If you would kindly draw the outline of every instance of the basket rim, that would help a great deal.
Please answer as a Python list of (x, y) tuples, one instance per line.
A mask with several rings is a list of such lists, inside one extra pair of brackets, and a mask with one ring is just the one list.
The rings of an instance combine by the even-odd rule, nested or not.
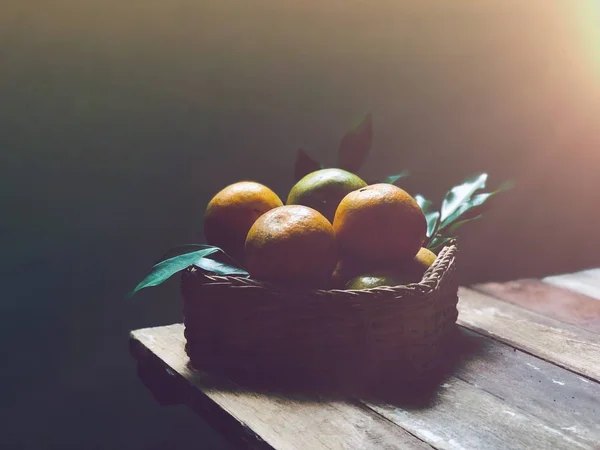
[(435, 290), (443, 274), (455, 259), (458, 246), (455, 239), (442, 248), (433, 264), (427, 270), (420, 281), (411, 283), (394, 286), (386, 286), (376, 287), (358, 290), (346, 289), (315, 289), (311, 288), (303, 289), (293, 288), (247, 277), (239, 276), (208, 275), (197, 268), (193, 266), (187, 269), (187, 273), (195, 276), (199, 276), (206, 280), (213, 282), (228, 283), (237, 283), (241, 285), (252, 286), (283, 294), (323, 295), (338, 294), (357, 294), (362, 293), (376, 294), (408, 292), (416, 290), (420, 290), (423, 294), (427, 294)]

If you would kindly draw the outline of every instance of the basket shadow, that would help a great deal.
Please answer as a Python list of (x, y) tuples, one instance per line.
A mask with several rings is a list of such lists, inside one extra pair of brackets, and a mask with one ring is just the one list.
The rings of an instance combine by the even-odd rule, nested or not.
[(434, 404), (440, 390), (447, 379), (457, 373), (467, 364), (476, 359), (486, 357), (485, 340), (457, 326), (455, 333), (446, 341), (442, 352), (443, 358), (439, 362), (437, 369), (428, 378), (413, 382), (400, 381), (380, 373), (373, 382), (366, 384), (362, 379), (357, 379), (351, 371), (338, 372), (334, 374), (326, 374), (318, 379), (311, 377), (304, 377), (300, 374), (289, 373), (284, 376), (270, 376), (264, 373), (257, 375), (217, 371), (195, 366), (190, 362), (190, 368), (207, 374), (202, 383), (205, 388), (227, 391), (244, 391), (278, 398), (282, 400), (302, 402), (321, 402), (359, 399), (371, 403), (384, 403), (409, 408), (424, 408)]
[(460, 376), (461, 371), (466, 370), (479, 359), (490, 359), (490, 353), (486, 352), (489, 342), (477, 334), (458, 326), (456, 332), (446, 343), (442, 352), (443, 357), (439, 362), (438, 369), (427, 378), (418, 381), (405, 383), (394, 383), (390, 381), (381, 383), (378, 388), (369, 390), (361, 395), (361, 400), (374, 404), (386, 404), (411, 409), (427, 408), (435, 404), (439, 399), (439, 395), (450, 378)]

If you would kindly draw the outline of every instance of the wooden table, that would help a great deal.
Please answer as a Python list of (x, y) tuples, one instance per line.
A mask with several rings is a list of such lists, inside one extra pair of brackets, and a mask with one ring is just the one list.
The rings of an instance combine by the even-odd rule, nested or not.
[(242, 448), (315, 449), (600, 449), (600, 268), (571, 274), (548, 277), (542, 280), (526, 279), (503, 283), (489, 283), (459, 289), (459, 323), (466, 350), (460, 363), (424, 404), (378, 401), (362, 398), (330, 399), (278, 395), (242, 389), (227, 381), (214, 379), (189, 367), (184, 347), (183, 326), (179, 324), (133, 331), (130, 340), (132, 354), (137, 360), (140, 377), (162, 404), (182, 403), (189, 406), (237, 446)]

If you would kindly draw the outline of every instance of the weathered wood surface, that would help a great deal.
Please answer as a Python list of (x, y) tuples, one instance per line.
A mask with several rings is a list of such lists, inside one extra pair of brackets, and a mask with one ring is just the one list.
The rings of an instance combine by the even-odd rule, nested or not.
[(407, 409), (391, 405), (369, 405), (373, 409), (418, 437), (425, 440), (437, 449), (476, 449), (480, 450), (519, 449), (579, 449), (583, 448), (592, 449), (596, 447), (572, 439), (564, 433), (549, 424), (506, 403), (502, 399), (474, 388), (460, 379), (452, 378), (439, 395), (437, 403), (428, 408), (414, 409)]
[(600, 441), (600, 385), (550, 363), (477, 334), (464, 331), (462, 350), (464, 354), (463, 362), (445, 382), (436, 397), (425, 407), (411, 408), (395, 405), (366, 403), (371, 408), (437, 448), (443, 449), (568, 448), (597, 448)]
[[(195, 403), (194, 409), (204, 412), (203, 416), (214, 426), (219, 429), (238, 446), (253, 448), (299, 449), (432, 449), (429, 445), (414, 437), (401, 428), (384, 419), (372, 411), (345, 401), (320, 402), (308, 399), (289, 398), (242, 390), (231, 384), (214, 387), (208, 377), (191, 369), (184, 347), (183, 325), (177, 324), (169, 326), (132, 331), (131, 339), (149, 352), (143, 357), (143, 351), (134, 352), (140, 357), (156, 358), (173, 375), (173, 382), (182, 382), (194, 388), (189, 394), (196, 397), (187, 399)], [(210, 420), (218, 415), (218, 420)]]
[(165, 403), (182, 402), (191, 407), (238, 447), (261, 449), (470, 449), (483, 450), (544, 448), (561, 449), (600, 449), (600, 269), (592, 269), (574, 274), (554, 276), (541, 280), (518, 280), (505, 283), (487, 283), (459, 289), (459, 324), (463, 327), (450, 358), (454, 363), (449, 374), (437, 389), (422, 396), (399, 398), (328, 399), (245, 389), (223, 380), (217, 380), (191, 368), (184, 347), (183, 325), (179, 324), (131, 332), (132, 353), (138, 361), (140, 378), (154, 391), (157, 386)]
[(600, 382), (600, 335), (544, 316), (462, 286), (459, 290), (459, 311), (458, 324), (501, 341), (563, 367)]
[(600, 269), (590, 269), (570, 274), (548, 276), (542, 279), (544, 282), (565, 288), (588, 296), (595, 299), (600, 300)]
[(341, 401), (322, 402), (244, 391), (231, 384), (215, 387), (207, 376), (189, 369), (185, 348), (182, 325), (163, 327), (134, 331), (131, 338), (173, 374), (172, 378), (192, 387), (189, 400), (200, 397), (200, 411), (211, 416), (224, 416), (234, 423), (221, 428), (231, 435), (241, 435), (243, 446), (280, 449), (321, 448), (420, 448), (461, 449), (550, 448), (559, 449), (582, 448), (593, 449), (600, 440), (600, 424), (598, 406), (600, 399), (600, 385), (552, 364), (475, 333), (464, 331), (456, 349), (461, 363), (427, 403), (412, 407), (397, 401), (393, 404), (366, 400), (364, 405)]
[(546, 316), (596, 333), (600, 333), (600, 302), (595, 299), (580, 293), (533, 279), (523, 279), (500, 283), (489, 283), (474, 285), (473, 289), (490, 295), (494, 297), (517, 305)]
[(502, 399), (509, 404), (552, 424), (571, 437), (585, 440), (589, 443), (600, 443), (600, 384), (521, 351), (513, 349), (499, 342), (465, 330), (467, 342), (466, 348), (479, 347), (477, 352), (470, 351), (454, 374), (458, 378), (490, 394)]

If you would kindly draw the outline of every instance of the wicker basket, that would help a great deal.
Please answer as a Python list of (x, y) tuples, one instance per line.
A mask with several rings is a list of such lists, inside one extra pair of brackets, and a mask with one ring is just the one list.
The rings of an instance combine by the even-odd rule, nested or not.
[(454, 275), (457, 246), (453, 243), (444, 248), (419, 283), (393, 287), (383, 287), (364, 290), (340, 290), (292, 291), (250, 279), (236, 277), (210, 276), (193, 267), (182, 273), (182, 286), (186, 349), (193, 365), (203, 369), (262, 378), (347, 379), (349, 375), (362, 383), (379, 383), (388, 378), (395, 381), (413, 381), (430, 376), (438, 367), (443, 344), (455, 328), (457, 316), (457, 286)]

